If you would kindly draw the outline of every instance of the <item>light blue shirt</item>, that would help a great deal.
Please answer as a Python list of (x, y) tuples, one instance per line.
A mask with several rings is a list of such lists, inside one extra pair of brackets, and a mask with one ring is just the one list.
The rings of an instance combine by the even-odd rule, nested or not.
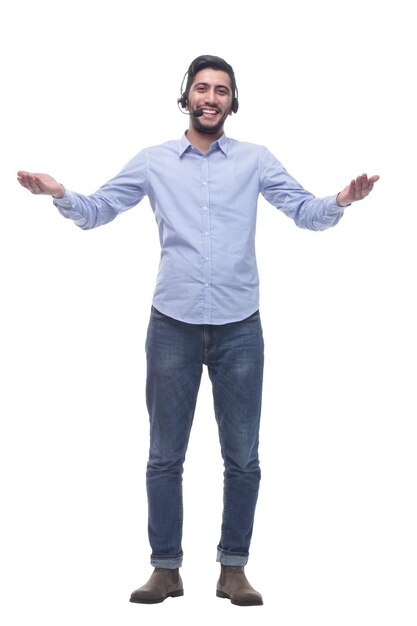
[(223, 324), (245, 319), (259, 308), (259, 280), (255, 252), (255, 238), (257, 207), (259, 194), (294, 220), (298, 227), (321, 231), (337, 224), (343, 214), (343, 208), (336, 204), (336, 195), (318, 199), (303, 188), (265, 147), (230, 139), (223, 134), (203, 155), (185, 137), (142, 150), (112, 179), (88, 197), (65, 189), (64, 197), (53, 201), (61, 213), (83, 229), (91, 229), (110, 222), (120, 213), (138, 204), (146, 194), (149, 198), (159, 230), (161, 256), (153, 303), (159, 311), (180, 321), (196, 324)]

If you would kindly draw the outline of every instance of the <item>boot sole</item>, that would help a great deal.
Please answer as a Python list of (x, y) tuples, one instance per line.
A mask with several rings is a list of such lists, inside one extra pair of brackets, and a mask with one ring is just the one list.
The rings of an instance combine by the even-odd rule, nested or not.
[(258, 606), (263, 605), (263, 601), (253, 601), (241, 602), (234, 600), (227, 594), (221, 591), (217, 590), (216, 591), (216, 595), (217, 597), (230, 600), (232, 604), (240, 606)]
[(169, 597), (179, 597), (184, 595), (184, 590), (177, 590), (179, 591), (174, 591), (168, 594), (161, 598), (155, 599), (130, 599), (130, 602), (134, 603), (143, 604), (152, 604), (161, 603), (166, 599)]

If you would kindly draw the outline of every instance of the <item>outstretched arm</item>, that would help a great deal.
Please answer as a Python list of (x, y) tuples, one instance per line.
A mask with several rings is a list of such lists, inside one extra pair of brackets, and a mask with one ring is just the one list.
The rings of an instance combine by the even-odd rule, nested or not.
[(52, 195), (55, 198), (62, 198), (64, 194), (64, 187), (52, 177), (47, 174), (37, 173), (32, 173), (24, 171), (19, 171), (17, 174), (17, 179), (20, 184), (34, 194)]
[(379, 176), (375, 175), (369, 178), (366, 173), (352, 180), (350, 184), (342, 191), (338, 195), (336, 201), (338, 205), (342, 207), (347, 206), (366, 197), (372, 190), (375, 182), (379, 181)]
[(118, 215), (138, 204), (147, 192), (147, 150), (143, 150), (128, 162), (120, 172), (92, 194), (88, 195), (81, 194), (65, 188), (51, 176), (41, 173), (32, 173), (22, 170), (17, 173), (17, 179), (19, 183), (33, 194), (52, 196), (54, 205), (63, 216), (74, 221), (76, 225), (85, 230), (98, 227), (111, 221)]

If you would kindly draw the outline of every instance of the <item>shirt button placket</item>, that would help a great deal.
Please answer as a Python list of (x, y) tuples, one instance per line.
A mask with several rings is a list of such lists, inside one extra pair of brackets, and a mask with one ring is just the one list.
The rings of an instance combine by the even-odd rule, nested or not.
[(208, 158), (203, 158), (201, 172), (202, 182), (201, 188), (202, 208), (203, 241), (202, 260), (203, 274), (202, 278), (204, 299), (204, 323), (207, 324), (211, 323), (211, 235), (211, 231), (209, 197), (209, 166)]

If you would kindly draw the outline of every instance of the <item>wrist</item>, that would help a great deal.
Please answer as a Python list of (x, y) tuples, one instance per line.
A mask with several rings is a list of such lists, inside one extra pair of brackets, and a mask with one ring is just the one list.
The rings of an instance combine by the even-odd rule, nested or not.
[(60, 189), (56, 193), (52, 194), (52, 196), (54, 199), (58, 199), (62, 198), (65, 194), (65, 190), (62, 184), (59, 185)]
[(351, 202), (344, 202), (342, 198), (339, 196), (342, 196), (343, 192), (339, 192), (336, 197), (336, 204), (341, 207), (343, 207), (343, 208), (351, 205)]

